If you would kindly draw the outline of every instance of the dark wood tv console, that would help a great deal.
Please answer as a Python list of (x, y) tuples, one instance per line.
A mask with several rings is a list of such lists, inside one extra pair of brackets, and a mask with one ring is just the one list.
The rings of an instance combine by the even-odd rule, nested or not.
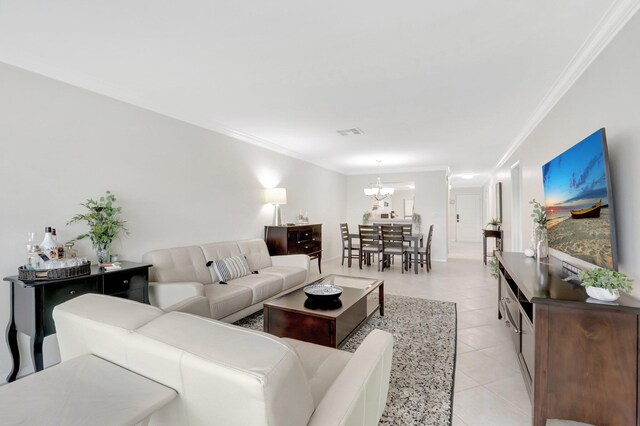
[(563, 281), (564, 274), (561, 261), (552, 257), (541, 263), (520, 253), (497, 253), (500, 272), (498, 281), (499, 317), (514, 331), (513, 338), (523, 376), (533, 402), (533, 426), (544, 426), (547, 419), (560, 419), (578, 421), (596, 425), (640, 425), (639, 411), (640, 407), (639, 352), (639, 328), (640, 302), (624, 294), (613, 304), (600, 303), (589, 298), (584, 288), (575, 283)]

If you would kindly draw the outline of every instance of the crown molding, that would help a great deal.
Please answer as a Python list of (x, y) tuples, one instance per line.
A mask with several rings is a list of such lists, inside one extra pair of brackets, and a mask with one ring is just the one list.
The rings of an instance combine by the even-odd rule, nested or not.
[(527, 122), (522, 130), (495, 166), (494, 171), (503, 165), (514, 153), (560, 100), (576, 82), (591, 64), (640, 8), (640, 0), (616, 0), (607, 10), (552, 86)]

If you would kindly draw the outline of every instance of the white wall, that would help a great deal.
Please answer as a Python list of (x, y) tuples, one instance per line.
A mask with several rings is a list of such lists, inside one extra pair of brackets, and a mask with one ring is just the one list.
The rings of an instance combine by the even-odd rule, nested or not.
[(506, 250), (511, 250), (511, 186), (509, 174), (509, 167), (519, 160), (522, 168), (523, 186), (522, 217), (523, 227), (522, 239), (524, 244), (528, 244), (533, 228), (528, 201), (532, 199), (543, 200), (543, 190), (541, 166), (548, 161), (602, 127), (606, 128), (608, 142), (617, 225), (619, 269), (636, 280), (634, 295), (640, 298), (640, 263), (637, 256), (640, 251), (640, 221), (638, 215), (640, 204), (640, 58), (638, 52), (638, 41), (640, 37), (640, 14), (636, 14), (586, 71), (511, 157), (495, 173), (489, 185), (503, 181), (503, 212)]
[[(300, 208), (308, 212), (311, 222), (323, 224), (324, 259), (340, 256), (338, 225), (346, 216), (346, 176), (145, 110), (0, 63), (0, 189), (0, 272), (4, 276), (15, 275), (25, 258), (25, 236), (28, 231), (37, 230), (42, 238), (44, 226), (57, 227), (59, 239), (67, 241), (85, 229), (80, 225), (68, 227), (64, 224), (76, 213), (82, 211), (79, 203), (110, 190), (117, 196), (131, 234), (114, 245), (122, 260), (140, 261), (143, 253), (152, 249), (219, 241), (262, 237), (264, 225), (271, 223), (273, 207), (264, 203), (263, 187), (279, 186), (287, 188), (289, 204), (282, 207), (288, 220), (292, 221)], [(7, 324), (9, 316), (9, 287), (6, 283), (0, 287), (0, 324)], [(4, 340), (0, 345), (0, 378), (4, 379), (10, 368), (9, 353)], [(89, 244), (84, 242), (78, 246), (83, 254), (95, 259)]]
[[(446, 261), (447, 257), (447, 200), (448, 192), (446, 171), (433, 171), (428, 172), (381, 174), (380, 176), (383, 182), (404, 182), (413, 181), (415, 185), (415, 212), (422, 216), (422, 232), (426, 233), (430, 224), (434, 224), (434, 230), (432, 244), (432, 255), (434, 261)], [(351, 232), (357, 232), (357, 225), (362, 223), (362, 213), (371, 208), (371, 199), (363, 194), (363, 188), (367, 187), (376, 180), (377, 175), (357, 175), (347, 177), (347, 220)]]

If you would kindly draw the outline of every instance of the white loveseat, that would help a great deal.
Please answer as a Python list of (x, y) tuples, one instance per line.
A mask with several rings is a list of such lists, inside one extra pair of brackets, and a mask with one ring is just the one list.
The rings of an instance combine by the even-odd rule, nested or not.
[(53, 312), (63, 364), (71, 359), (88, 354), (94, 355), (175, 390), (179, 396), (150, 416), (150, 424), (185, 425), (269, 425), (276, 426), (299, 425), (377, 425), (386, 404), (390, 374), (393, 340), (389, 333), (379, 330), (372, 331), (353, 354), (343, 351), (294, 340), (280, 338), (196, 315), (179, 312), (166, 313), (155, 307), (104, 295), (86, 294), (56, 306)]
[[(153, 265), (150, 271), (149, 293), (151, 304), (159, 307), (166, 311), (178, 311), (192, 313), (228, 322), (233, 322), (261, 309), (263, 302), (308, 282), (309, 272), (309, 257), (305, 255), (270, 256), (265, 242), (260, 239), (252, 239), (155, 250), (145, 254), (142, 260)], [(213, 268), (207, 266), (207, 262), (241, 255), (245, 256), (250, 270), (258, 272), (221, 284)]]

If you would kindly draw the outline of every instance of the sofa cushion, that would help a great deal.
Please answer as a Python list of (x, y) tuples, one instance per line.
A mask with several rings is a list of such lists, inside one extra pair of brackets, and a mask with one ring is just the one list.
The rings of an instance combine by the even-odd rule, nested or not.
[(266, 274), (280, 276), (283, 280), (283, 290), (287, 290), (297, 285), (304, 284), (307, 277), (307, 270), (300, 268), (296, 267), (280, 266), (272, 266), (260, 270), (260, 274)]
[[(167, 384), (165, 377), (178, 376), (181, 396), (189, 402), (184, 408), (190, 412), (190, 424), (302, 425), (308, 423), (314, 409), (313, 398), (303, 368), (297, 355), (290, 347), (275, 336), (192, 315), (172, 312), (161, 317), (137, 330), (140, 335), (164, 345), (164, 347), (153, 345), (141, 347), (131, 355), (139, 357), (130, 361), (131, 368), (147, 376), (152, 373), (163, 384)], [(176, 374), (171, 375), (168, 370), (176, 370)], [(147, 369), (150, 362), (157, 364)]]
[(260, 270), (272, 266), (272, 261), (268, 249), (264, 240), (260, 239), (248, 240), (238, 241), (238, 246), (242, 254), (244, 254), (251, 270)]
[[(73, 299), (65, 303), (65, 314), (87, 319), (108, 326), (112, 326), (126, 330), (134, 330), (154, 319), (165, 314), (163, 310), (159, 308), (127, 299), (121, 299), (98, 294), (89, 293)], [(59, 315), (57, 305), (53, 314), (54, 318)]]
[[(238, 256), (242, 254), (236, 241), (229, 241), (227, 242), (223, 242), (204, 244), (200, 246), (200, 247), (204, 254), (205, 260), (205, 268), (207, 262), (219, 260), (235, 256)], [(218, 278), (212, 268), (207, 268), (210, 274), (211, 280), (208, 282), (219, 282)]]
[(299, 357), (310, 385), (315, 407), (317, 406), (324, 396), (331, 385), (342, 371), (352, 357), (351, 353), (345, 351), (288, 338), (283, 338), (283, 340), (292, 347)]
[(228, 283), (228, 286), (237, 286), (247, 288), (252, 291), (252, 298), (251, 305), (265, 300), (277, 294), (283, 290), (283, 280), (280, 276), (258, 273), (260, 274), (252, 274), (233, 280)]
[(226, 282), (251, 274), (251, 271), (244, 256), (233, 256), (228, 258), (212, 261), (212, 266), (220, 282)]
[(211, 317), (215, 319), (220, 319), (239, 311), (251, 305), (253, 298), (253, 292), (249, 287), (230, 285), (223, 285), (215, 283), (204, 286), (205, 296), (209, 299), (210, 307)]
[[(80, 355), (87, 353), (87, 348), (91, 348), (91, 352), (99, 355), (104, 352), (113, 355), (108, 359), (118, 363), (126, 358), (126, 349), (114, 343), (120, 337), (129, 335), (132, 331), (164, 314), (164, 312), (159, 308), (129, 300), (98, 294), (84, 294), (55, 307), (53, 311), (53, 318), (57, 327), (62, 327), (68, 329), (66, 333), (58, 335), (61, 359), (65, 361)], [(83, 321), (85, 328), (76, 327), (79, 321)]]
[(143, 261), (154, 265), (150, 269), (150, 281), (165, 282), (199, 282), (203, 284), (213, 283), (211, 270), (206, 265), (206, 260), (201, 246), (190, 246), (188, 247), (182, 247), (156, 250), (146, 253), (143, 257)]

